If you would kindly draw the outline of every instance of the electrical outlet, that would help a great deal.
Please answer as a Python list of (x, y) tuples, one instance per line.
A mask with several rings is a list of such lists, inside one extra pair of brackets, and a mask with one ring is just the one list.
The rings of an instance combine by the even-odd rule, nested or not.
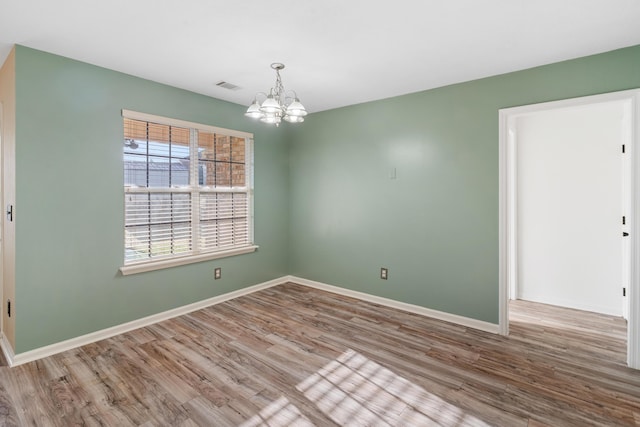
[(380, 278), (384, 280), (387, 280), (388, 278), (388, 269), (383, 267), (380, 270)]
[(221, 268), (219, 267), (214, 269), (214, 279), (216, 280), (221, 279)]

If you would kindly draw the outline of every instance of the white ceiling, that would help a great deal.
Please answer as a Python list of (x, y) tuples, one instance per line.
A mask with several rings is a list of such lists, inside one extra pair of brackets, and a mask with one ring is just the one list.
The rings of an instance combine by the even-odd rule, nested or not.
[[(72, 0), (0, 0), (0, 62), (4, 61), (13, 44), (20, 44), (233, 102), (248, 105), (256, 92), (269, 90), (276, 77), (270, 66), (273, 61), (287, 64), (281, 76), (286, 89), (294, 89), (309, 111), (314, 112), (427, 89), (640, 44), (640, 0), (634, 0), (307, 0)], [(240, 90), (232, 91), (214, 86), (222, 80), (241, 86)]]

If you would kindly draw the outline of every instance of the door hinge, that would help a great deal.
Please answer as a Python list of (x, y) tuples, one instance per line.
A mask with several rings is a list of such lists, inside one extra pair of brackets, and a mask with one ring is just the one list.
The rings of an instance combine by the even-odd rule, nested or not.
[(622, 295), (623, 293), (623, 297), (626, 297), (626, 288), (624, 287), (623, 287), (622, 291), (623, 289)]
[(625, 153), (625, 144), (623, 144), (622, 147), (622, 153)]
[(7, 311), (8, 317), (11, 317), (11, 301), (9, 300), (7, 300)]
[(626, 225), (626, 216), (622, 216), (622, 225)]

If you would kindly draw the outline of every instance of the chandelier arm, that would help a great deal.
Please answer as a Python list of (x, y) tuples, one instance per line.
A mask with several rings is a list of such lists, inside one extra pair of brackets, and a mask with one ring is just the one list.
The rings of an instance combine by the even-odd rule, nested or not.
[(297, 94), (294, 90), (288, 90), (284, 92), (284, 101), (283, 105), (287, 106), (293, 102), (298, 99)]

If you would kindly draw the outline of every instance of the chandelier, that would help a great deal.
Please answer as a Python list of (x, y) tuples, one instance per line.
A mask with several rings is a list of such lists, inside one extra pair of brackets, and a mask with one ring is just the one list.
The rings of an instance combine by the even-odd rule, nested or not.
[[(281, 63), (272, 63), (270, 67), (276, 71), (276, 79), (275, 86), (271, 88), (268, 95), (264, 92), (260, 92), (256, 94), (252, 103), (246, 111), (245, 116), (257, 119), (265, 123), (279, 125), (282, 119), (291, 123), (299, 123), (303, 122), (307, 112), (305, 108), (300, 102), (295, 91), (286, 92), (282, 83), (280, 74), (280, 70), (284, 69), (285, 65)], [(257, 101), (260, 95), (266, 98), (261, 104)], [(292, 97), (288, 93), (293, 95)]]

